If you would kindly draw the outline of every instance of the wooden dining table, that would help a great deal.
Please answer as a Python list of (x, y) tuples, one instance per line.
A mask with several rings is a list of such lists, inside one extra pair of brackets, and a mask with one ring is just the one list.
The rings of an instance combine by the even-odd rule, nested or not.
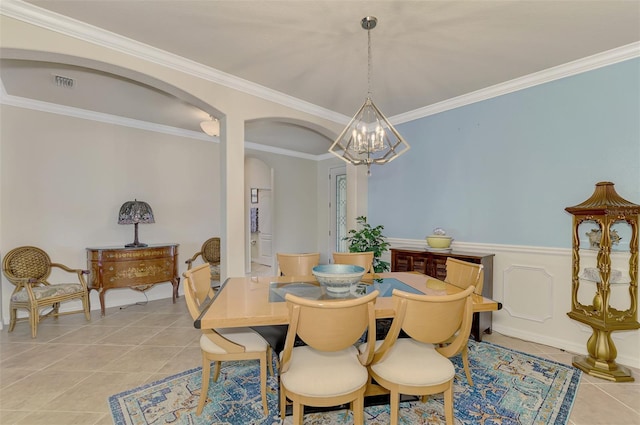
[[(314, 299), (325, 299), (329, 302), (333, 299), (339, 299), (322, 287), (313, 276), (262, 276), (258, 277), (236, 277), (228, 278), (214, 296), (204, 307), (201, 314), (194, 322), (195, 327), (201, 329), (254, 326), (277, 325), (289, 324), (288, 310), (284, 298), (285, 293), (292, 293)], [(381, 292), (376, 300), (375, 307), (376, 318), (394, 318), (394, 309), (391, 293), (394, 288), (411, 292), (429, 295), (442, 295), (460, 293), (462, 289), (424, 274), (409, 272), (391, 272), (365, 275), (360, 284), (353, 286), (347, 297), (356, 297), (376, 288)], [(500, 303), (473, 293), (473, 312), (487, 312), (501, 309)]]

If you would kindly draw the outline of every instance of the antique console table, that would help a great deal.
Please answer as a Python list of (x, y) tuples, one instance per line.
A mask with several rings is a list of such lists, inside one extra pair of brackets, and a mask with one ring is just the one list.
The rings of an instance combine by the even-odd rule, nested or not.
[(178, 244), (157, 244), (144, 247), (127, 248), (123, 247), (107, 247), (87, 248), (87, 256), (88, 268), (91, 272), (89, 279), (89, 289), (98, 290), (101, 307), (101, 314), (105, 316), (105, 308), (104, 297), (107, 290), (115, 288), (129, 288), (144, 292), (158, 283), (171, 282), (173, 286), (173, 302), (175, 303), (178, 296), (179, 277), (178, 272)]
[[(483, 291), (482, 292), (483, 297), (490, 299), (493, 297), (493, 260), (494, 254), (489, 254), (469, 253), (457, 251), (431, 251), (427, 249), (407, 248), (391, 248), (391, 272), (410, 271), (416, 271), (436, 278), (444, 281), (446, 277), (446, 259), (450, 257), (469, 262), (483, 265), (484, 273)], [(484, 312), (482, 313), (474, 313), (474, 317), (471, 332), (476, 341), (481, 341), (483, 333), (491, 333), (492, 319), (492, 312)]]

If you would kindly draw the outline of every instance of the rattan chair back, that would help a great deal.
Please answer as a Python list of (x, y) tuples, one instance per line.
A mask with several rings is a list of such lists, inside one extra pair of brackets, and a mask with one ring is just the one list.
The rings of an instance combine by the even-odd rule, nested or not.
[(200, 250), (193, 255), (190, 259), (186, 260), (186, 262), (188, 269), (192, 269), (193, 263), (198, 257), (202, 257), (203, 261), (207, 262), (212, 266), (216, 266), (220, 264), (220, 237), (212, 237), (205, 241), (202, 246)]
[(3, 264), (3, 270), (5, 275), (10, 282), (17, 286), (22, 286), (26, 279), (35, 279), (39, 282), (47, 284), (46, 280), (49, 276), (51, 272), (51, 262), (50, 258), (46, 252), (39, 248), (31, 246), (24, 246), (12, 250), (4, 257)]

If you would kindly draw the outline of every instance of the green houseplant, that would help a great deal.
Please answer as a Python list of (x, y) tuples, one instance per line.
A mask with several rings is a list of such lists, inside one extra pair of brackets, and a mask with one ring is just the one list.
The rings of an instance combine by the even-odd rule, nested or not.
[(373, 227), (367, 222), (366, 216), (360, 216), (356, 219), (358, 224), (359, 230), (352, 229), (348, 231), (348, 235), (344, 238), (348, 243), (349, 252), (365, 252), (372, 251), (374, 254), (374, 271), (378, 273), (387, 271), (391, 268), (389, 263), (381, 260), (381, 256), (388, 248), (389, 244), (382, 232), (385, 228), (381, 225)]

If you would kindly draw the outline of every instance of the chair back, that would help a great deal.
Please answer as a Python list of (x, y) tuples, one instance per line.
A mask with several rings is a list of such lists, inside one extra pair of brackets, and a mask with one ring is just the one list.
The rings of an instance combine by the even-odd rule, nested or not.
[(9, 251), (5, 256), (3, 262), (3, 271), (8, 280), (16, 286), (21, 286), (29, 279), (37, 279), (40, 283), (49, 284), (45, 281), (49, 276), (51, 272), (51, 262), (50, 258), (46, 252), (39, 248), (31, 246), (22, 246)]
[(205, 263), (184, 272), (183, 275), (185, 279), (184, 284), (185, 297), (188, 309), (193, 319), (196, 320), (199, 316), (201, 312), (203, 304), (207, 301), (213, 298), (214, 294), (213, 288), (211, 286), (211, 272), (209, 264)]
[(292, 276), (311, 276), (313, 267), (318, 266), (320, 259), (320, 252), (314, 253), (303, 253), (299, 254), (277, 253), (278, 269), (277, 275)]
[(438, 347), (437, 350), (447, 358), (461, 352), (466, 345), (470, 333), (473, 314), (473, 305), (472, 296), (475, 287), (471, 286), (464, 290), (455, 294), (443, 296), (429, 296), (410, 293), (394, 289), (392, 293), (395, 311), (395, 316), (390, 329), (383, 343), (376, 352), (373, 363), (381, 361), (397, 339), (401, 330), (414, 340), (427, 344), (436, 344), (447, 342), (446, 346)]
[(289, 326), (281, 363), (283, 372), (287, 370), (296, 335), (307, 345), (319, 351), (328, 352), (340, 351), (354, 345), (363, 335), (367, 331), (368, 346), (372, 349), (360, 355), (362, 364), (367, 364), (372, 360), (376, 337), (375, 302), (380, 291), (374, 290), (369, 294), (359, 298), (340, 300), (310, 300), (290, 294), (284, 295), (289, 311)]
[(201, 254), (204, 260), (205, 261), (211, 264), (216, 265), (220, 263), (220, 237), (213, 237), (204, 242), (201, 248)]
[(484, 277), (484, 273), (483, 266), (480, 264), (472, 263), (449, 257), (446, 259), (446, 275), (445, 282), (449, 283), (462, 289), (465, 289), (470, 286), (475, 286), (475, 294), (482, 294)]
[(339, 264), (345, 264), (361, 266), (365, 269), (365, 273), (373, 273), (374, 271), (373, 264), (374, 254), (373, 250), (368, 252), (334, 252), (333, 255), (334, 263)]

